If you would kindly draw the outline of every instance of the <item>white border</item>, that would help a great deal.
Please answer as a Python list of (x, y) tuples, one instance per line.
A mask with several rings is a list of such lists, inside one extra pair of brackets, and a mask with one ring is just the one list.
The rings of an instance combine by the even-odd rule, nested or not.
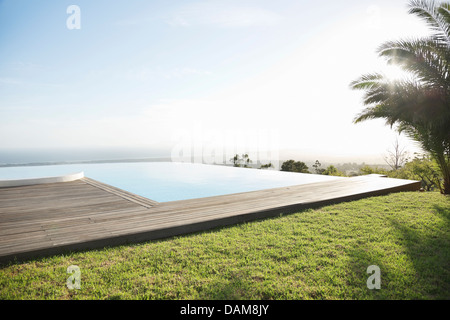
[(50, 183), (67, 182), (76, 180), (80, 179), (84, 177), (84, 172), (77, 173), (61, 176), (50, 177), (36, 178), (28, 179), (6, 180), (0, 180), (0, 188), (7, 187), (26, 186), (30, 185), (34, 185)]

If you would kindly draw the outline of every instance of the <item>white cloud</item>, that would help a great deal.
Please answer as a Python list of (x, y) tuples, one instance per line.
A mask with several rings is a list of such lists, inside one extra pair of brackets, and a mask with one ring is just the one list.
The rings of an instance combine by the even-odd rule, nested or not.
[(9, 85), (20, 85), (24, 83), (23, 81), (13, 78), (0, 78), (0, 84)]
[(182, 78), (186, 76), (193, 76), (195, 75), (208, 76), (212, 74), (212, 72), (195, 68), (189, 67), (179, 67), (168, 69), (163, 68), (159, 67), (153, 67), (151, 68), (143, 66), (145, 67), (137, 67), (126, 70), (123, 74), (118, 72), (119, 76), (129, 81), (147, 81), (151, 79), (165, 78), (168, 79), (177, 79)]
[(164, 77), (169, 79), (174, 78), (180, 78), (184, 76), (191, 75), (211, 75), (212, 73), (213, 72), (196, 69), (194, 68), (185, 67), (183, 68), (176, 68), (162, 73)]
[(42, 72), (46, 70), (46, 67), (43, 65), (30, 62), (19, 61), (16, 61), (5, 64), (6, 68), (14, 71), (15, 72)]
[(200, 2), (188, 5), (181, 8), (170, 16), (166, 22), (173, 26), (183, 27), (203, 25), (208, 25), (229, 28), (243, 27), (262, 26), (268, 26), (275, 25), (281, 21), (282, 17), (274, 12), (257, 7), (230, 4), (222, 2)]
[(54, 88), (60, 88), (65, 86), (59, 83), (52, 83), (36, 81), (23, 80), (23, 79), (7, 77), (3, 77), (1, 78), (0, 79), (0, 85), (4, 85), (23, 86), (47, 87)]

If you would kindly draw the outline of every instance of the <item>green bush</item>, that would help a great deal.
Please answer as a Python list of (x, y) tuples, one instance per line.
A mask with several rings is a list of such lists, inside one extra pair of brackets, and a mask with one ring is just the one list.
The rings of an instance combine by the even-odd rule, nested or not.
[(295, 161), (291, 159), (292, 160), (284, 161), (281, 167), (281, 171), (297, 172), (302, 173), (310, 173), (307, 166), (304, 162), (299, 161)]
[(345, 176), (345, 174), (337, 169), (335, 166), (331, 165), (329, 165), (322, 173), (323, 175), (338, 176)]
[(360, 175), (375, 174), (382, 174), (392, 178), (421, 181), (423, 190), (430, 191), (441, 188), (442, 178), (436, 163), (429, 155), (417, 155), (413, 160), (409, 161), (402, 167), (396, 170), (388, 170), (376, 167), (371, 167), (367, 165), (361, 168), (359, 172)]

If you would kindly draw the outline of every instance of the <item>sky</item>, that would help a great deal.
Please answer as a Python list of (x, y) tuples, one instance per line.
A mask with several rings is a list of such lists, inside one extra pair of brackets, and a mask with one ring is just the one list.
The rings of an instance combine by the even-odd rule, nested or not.
[[(177, 160), (200, 156), (204, 162), (212, 162), (236, 153), (248, 153), (260, 159), (274, 157), (327, 161), (379, 163), (398, 135), (380, 119), (354, 124), (353, 120), (363, 109), (362, 92), (350, 90), (350, 83), (362, 74), (381, 71), (397, 74), (377, 54), (376, 49), (386, 41), (427, 35), (429, 31), (420, 19), (407, 13), (407, 0), (354, 0), (333, 1), (269, 0), (148, 1), (64, 0), (0, 0), (0, 149), (92, 148), (96, 149), (131, 147), (146, 150), (159, 150)], [(400, 141), (409, 152), (419, 151), (411, 141), (401, 135)], [(80, 11), (73, 11), (70, 5), (75, 5)]]

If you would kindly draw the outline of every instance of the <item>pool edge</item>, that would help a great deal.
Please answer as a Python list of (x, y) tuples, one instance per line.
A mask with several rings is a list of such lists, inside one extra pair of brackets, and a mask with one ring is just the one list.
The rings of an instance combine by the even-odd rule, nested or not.
[(60, 176), (47, 177), (37, 178), (24, 179), (6, 180), (0, 180), (0, 188), (13, 187), (24, 186), (44, 184), (52, 183), (67, 182), (78, 180), (84, 178), (84, 171), (76, 173)]

